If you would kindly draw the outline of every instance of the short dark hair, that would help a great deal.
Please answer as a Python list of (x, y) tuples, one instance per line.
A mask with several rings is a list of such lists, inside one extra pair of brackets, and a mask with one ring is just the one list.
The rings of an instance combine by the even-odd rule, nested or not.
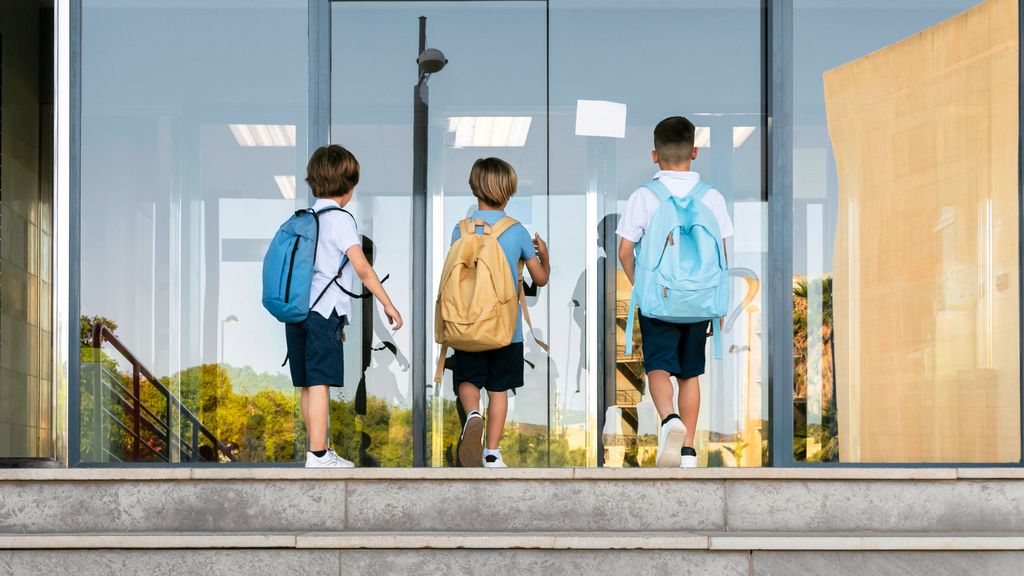
[(338, 197), (346, 195), (358, 184), (360, 169), (359, 162), (351, 152), (339, 145), (331, 145), (318, 148), (311, 157), (307, 165), (307, 176), (305, 180), (310, 186), (316, 198), (327, 198)]
[(654, 130), (654, 145), (660, 162), (670, 165), (677, 165), (690, 160), (695, 140), (695, 125), (683, 116), (673, 116), (665, 119), (658, 123)]

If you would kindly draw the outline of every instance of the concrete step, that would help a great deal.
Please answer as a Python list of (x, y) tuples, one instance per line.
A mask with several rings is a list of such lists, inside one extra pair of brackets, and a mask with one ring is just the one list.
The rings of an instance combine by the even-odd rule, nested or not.
[(0, 550), (58, 549), (64, 550), (117, 549), (127, 550), (146, 549), (301, 549), (324, 550), (609, 550), (804, 551), (1024, 551), (1024, 533), (926, 534), (841, 534), (825, 535), (805, 533), (675, 533), (671, 532), (627, 533), (605, 532), (583, 533), (538, 532), (512, 533), (388, 532), (322, 532), (259, 534), (248, 533), (190, 533), (0, 534)]
[(108, 575), (169, 576), (200, 574), (263, 576), (290, 574), (309, 576), (371, 576), (410, 575), (497, 576), (566, 575), (570, 576), (625, 575), (801, 576), (805, 574), (852, 576), (895, 574), (909, 576), (1017, 575), (1024, 564), (1024, 534), (853, 534), (820, 536), (815, 534), (692, 533), (522, 533), (474, 534), (388, 532), (384, 533), (290, 533), (268, 534), (196, 533), (66, 534), (0, 535), (0, 576)]
[(0, 533), (214, 532), (235, 533), (382, 532), (435, 532), (678, 533), (785, 533), (846, 534), (1024, 532), (1024, 477), (1019, 469), (782, 469), (738, 470), (508, 469), (305, 470), (300, 468), (210, 468), (0, 470)]

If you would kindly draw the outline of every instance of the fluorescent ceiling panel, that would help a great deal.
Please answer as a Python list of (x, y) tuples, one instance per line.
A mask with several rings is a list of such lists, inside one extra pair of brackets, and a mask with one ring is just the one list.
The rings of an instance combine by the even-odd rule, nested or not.
[(752, 135), (756, 128), (752, 126), (735, 126), (733, 129), (733, 147), (738, 148)]
[(230, 124), (229, 127), (239, 146), (246, 147), (296, 147), (296, 125), (234, 124)]
[(695, 128), (695, 139), (694, 146), (697, 148), (711, 148), (711, 131), (710, 127), (701, 127), (699, 126)]
[(295, 199), (296, 191), (296, 175), (275, 175), (274, 178), (277, 185), (284, 199)]
[(575, 135), (580, 136), (586, 136), (624, 138), (625, 133), (627, 108), (626, 104), (607, 101), (587, 100), (577, 100)]
[(532, 117), (517, 117), (465, 116), (463, 117), (449, 117), (448, 132), (454, 132), (455, 136), (454, 146), (458, 148), (469, 147), (524, 147), (532, 121)]

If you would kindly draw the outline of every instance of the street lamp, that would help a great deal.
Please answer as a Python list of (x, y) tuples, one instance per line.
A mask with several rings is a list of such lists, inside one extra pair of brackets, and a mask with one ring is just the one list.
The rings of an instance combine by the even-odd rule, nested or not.
[[(413, 397), (413, 431), (426, 430), (426, 354), (427, 234), (427, 185), (429, 93), (427, 84), (431, 75), (442, 70), (448, 62), (441, 50), (426, 47), (426, 17), (420, 16), (419, 24), (418, 80), (414, 88), (413, 163), (413, 290), (412, 313), (413, 340), (412, 363)], [(425, 438), (420, 434), (414, 434), (414, 465), (425, 466)]]
[(229, 325), (237, 324), (239, 320), (237, 316), (233, 315), (229, 315), (221, 321), (221, 343), (219, 364), (223, 366), (224, 362), (226, 341), (225, 340), (225, 326), (231, 324)]

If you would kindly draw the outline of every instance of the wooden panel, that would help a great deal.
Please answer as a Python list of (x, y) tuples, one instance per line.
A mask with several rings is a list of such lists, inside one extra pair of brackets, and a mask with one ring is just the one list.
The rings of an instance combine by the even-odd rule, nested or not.
[(972, 9), (913, 36), (824, 74), (829, 128), (838, 168), (839, 202), (834, 281), (837, 388), (842, 462), (1014, 462), (1020, 459), (1018, 227), (1018, 21), (1016, 0), (988, 0)]

